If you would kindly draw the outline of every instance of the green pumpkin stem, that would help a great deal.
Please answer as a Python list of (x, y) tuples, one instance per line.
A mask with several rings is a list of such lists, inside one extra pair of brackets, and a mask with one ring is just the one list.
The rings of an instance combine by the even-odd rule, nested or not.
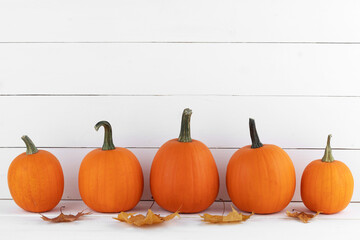
[(26, 145), (26, 153), (27, 155), (31, 155), (37, 153), (38, 151), (37, 147), (35, 145), (30, 138), (26, 135), (22, 136), (21, 138), (24, 142)]
[(322, 162), (326, 162), (330, 163), (334, 161), (334, 158), (332, 154), (332, 150), (330, 145), (330, 141), (332, 136), (333, 135), (329, 134), (327, 140), (327, 144), (326, 146), (324, 155), (322, 159)]
[(250, 134), (252, 143), (251, 148), (253, 148), (253, 149), (262, 147), (263, 145), (260, 140), (258, 136), (256, 128), (255, 121), (254, 119), (250, 118), (249, 120)]
[(113, 143), (112, 133), (112, 129), (110, 123), (106, 121), (99, 121), (95, 126), (95, 130), (98, 131), (98, 129), (102, 126), (103, 126), (105, 131), (104, 136), (104, 142), (102, 148), (102, 150), (111, 150), (115, 149), (115, 147)]
[(181, 126), (180, 134), (178, 140), (180, 142), (192, 142), (190, 128), (190, 121), (192, 113), (192, 110), (188, 108), (187, 108), (183, 110)]

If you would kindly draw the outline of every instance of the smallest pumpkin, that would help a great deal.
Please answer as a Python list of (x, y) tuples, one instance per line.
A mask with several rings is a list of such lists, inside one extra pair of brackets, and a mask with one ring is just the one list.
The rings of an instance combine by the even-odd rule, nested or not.
[(327, 214), (331, 214), (339, 212), (347, 207), (351, 200), (353, 194), (354, 182), (352, 174), (349, 168), (342, 162), (334, 159), (330, 145), (331, 135), (328, 135), (327, 144), (324, 155), (322, 159), (312, 161), (304, 170), (301, 181), (301, 197), (306, 207), (312, 211)]

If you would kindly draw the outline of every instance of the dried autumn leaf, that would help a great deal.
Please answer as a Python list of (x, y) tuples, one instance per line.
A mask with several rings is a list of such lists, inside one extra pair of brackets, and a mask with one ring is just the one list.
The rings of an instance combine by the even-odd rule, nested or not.
[(172, 219), (176, 216), (180, 217), (178, 213), (179, 212), (176, 212), (167, 216), (163, 217), (162, 217), (158, 214), (154, 214), (151, 209), (148, 209), (146, 216), (145, 216), (141, 214), (136, 215), (133, 213), (129, 213), (123, 212), (119, 213), (117, 218), (113, 218), (119, 221), (124, 222), (131, 224), (133, 224), (137, 226), (150, 225), (161, 223), (165, 221), (168, 221)]
[(297, 211), (291, 212), (288, 211), (286, 212), (287, 216), (296, 218), (300, 219), (303, 223), (308, 223), (308, 221), (318, 215), (319, 215), (320, 212), (318, 212), (315, 214), (310, 214), (302, 212), (295, 212)]
[(227, 216), (215, 215), (208, 214), (200, 215), (201, 218), (203, 218), (203, 221), (211, 223), (231, 223), (242, 222), (248, 220), (253, 214), (253, 213), (250, 215), (242, 215), (244, 214), (237, 212), (231, 205), (232, 210)]
[(41, 214), (40, 214), (42, 219), (45, 221), (54, 222), (52, 223), (68, 222), (72, 222), (77, 220), (82, 216), (91, 214), (91, 212), (86, 212), (82, 211), (77, 213), (76, 215), (68, 214), (63, 214), (62, 210), (66, 207), (62, 206), (60, 209), (60, 213), (57, 217), (53, 218), (49, 218)]

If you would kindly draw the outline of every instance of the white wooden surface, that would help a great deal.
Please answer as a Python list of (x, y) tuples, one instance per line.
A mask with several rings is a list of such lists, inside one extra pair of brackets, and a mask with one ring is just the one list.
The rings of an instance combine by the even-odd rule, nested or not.
[(316, 1), (308, 0), (297, 0), (293, 1), (281, 0), (268, 1), (264, 0), (181, 0), (135, 0), (107, 0), (103, 1), (93, 0), (58, 0), (54, 1), (38, 0), (2, 0), (0, 4), (0, 23), (1, 41), (6, 42), (54, 42), (67, 42), (80, 41), (84, 42), (113, 41), (154, 41), (165, 42), (169, 41), (208, 42), (216, 41), (237, 42), (346, 42), (360, 42), (360, 34), (357, 30), (360, 26), (359, 17), (360, 3), (355, 0), (320, 0)]
[[(285, 215), (285, 211), (295, 209), (299, 211), (308, 211), (301, 203), (292, 203), (282, 212), (269, 215), (254, 215), (246, 222), (239, 224), (215, 225), (202, 222), (198, 214), (181, 214), (181, 218), (170, 221), (160, 225), (142, 228), (131, 226), (112, 219), (117, 214), (108, 214), (94, 213), (76, 222), (68, 223), (52, 224), (41, 220), (39, 214), (29, 213), (15, 207), (13, 201), (0, 200), (0, 230), (2, 239), (109, 239), (119, 238), (128, 239), (216, 239), (240, 237), (246, 239), (358, 239), (360, 219), (360, 203), (351, 203), (347, 209), (338, 214), (332, 215), (319, 215), (309, 223), (305, 224), (295, 219), (289, 218)], [(66, 206), (64, 213), (76, 213), (87, 208), (82, 201), (62, 201), (53, 211), (44, 214), (49, 217), (55, 217), (59, 214), (59, 206)], [(223, 205), (220, 201), (212, 205), (206, 212), (212, 214), (222, 215)], [(145, 214), (152, 202), (140, 202), (133, 212)], [(155, 212), (164, 215), (170, 214), (155, 205), (151, 208)], [(230, 203), (226, 203), (226, 214), (230, 209)]]
[[(224, 178), (227, 162), (236, 148), (249, 144), (248, 117), (255, 117), (262, 142), (276, 144), (284, 148), (293, 159), (299, 181), (303, 169), (310, 161), (321, 157), (327, 134), (332, 133), (335, 158), (345, 162), (352, 170), (355, 180), (353, 202), (360, 201), (359, 178), (360, 160), (360, 113), (360, 73), (358, 65), (360, 61), (360, 3), (355, 0), (286, 1), (246, 0), (242, 1), (192, 0), (185, 1), (145, 0), (70, 0), (56, 1), (34, 0), (0, 0), (0, 199), (10, 199), (6, 181), (8, 166), (14, 157), (24, 151), (20, 136), (27, 133), (38, 146), (52, 151), (60, 160), (67, 178), (63, 199), (79, 199), (77, 184), (77, 169), (84, 155), (101, 144), (103, 133), (94, 131), (93, 126), (97, 121), (105, 119), (113, 124), (115, 145), (128, 147), (137, 155), (142, 165), (146, 181), (143, 199), (149, 199), (148, 174), (152, 159), (158, 147), (166, 141), (178, 136), (182, 108), (189, 107), (194, 110), (192, 121), (192, 136), (208, 145), (214, 154), (222, 180), (218, 198), (227, 199)], [(293, 200), (300, 201), (299, 182)]]
[[(360, 88), (356, 87), (360, 77), (360, 70), (358, 66), (360, 59), (360, 44), (263, 44), (213, 43), (76, 43), (69, 44), (58, 43), (0, 43), (0, 94), (80, 94), (159, 95), (247, 95), (256, 96), (260, 95), (311, 96), (360, 96)], [(0, 26), (0, 40), (5, 35)]]
[(94, 125), (101, 120), (107, 120), (113, 125), (114, 139), (117, 146), (130, 147), (159, 147), (167, 140), (178, 137), (180, 129), (181, 115), (184, 108), (189, 107), (193, 110), (191, 122), (192, 137), (202, 141), (211, 148), (238, 148), (250, 143), (248, 124), (249, 117), (255, 117), (260, 138), (265, 143), (273, 143), (285, 148), (325, 148), (328, 133), (333, 133), (332, 146), (335, 148), (360, 149), (360, 126), (359, 121), (360, 97), (282, 97), (264, 96), (260, 97), (246, 96), (92, 96), (2, 96), (0, 100), (0, 107), (2, 114), (0, 122), (0, 142), (0, 147), (25, 147), (20, 138), (23, 134), (28, 134), (39, 147), (101, 147), (103, 139), (103, 131), (95, 132)]
[[(359, 68), (360, 56), (360, 2), (355, 0), (294, 0), (241, 0), (85, 0), (0, 0), (0, 239), (102, 239), (106, 238), (189, 239), (234, 237), (262, 239), (302, 239), (307, 238), (358, 239), (360, 218), (360, 137), (360, 72)], [(138, 158), (143, 168), (145, 179), (144, 200), (151, 198), (148, 181), (151, 162), (159, 146), (168, 140), (178, 136), (181, 112), (186, 106), (193, 109), (192, 136), (210, 146), (219, 169), (221, 184), (218, 198), (229, 199), (225, 188), (225, 171), (228, 160), (237, 148), (249, 144), (248, 117), (255, 117), (261, 140), (265, 143), (274, 143), (284, 148), (293, 160), (297, 175), (297, 186), (293, 201), (300, 201), (299, 186), (302, 171), (309, 162), (322, 156), (327, 134), (332, 133), (335, 158), (344, 161), (354, 173), (355, 185), (352, 203), (345, 211), (334, 215), (321, 215), (308, 224), (285, 218), (284, 212), (271, 215), (256, 215), (243, 224), (215, 226), (203, 223), (197, 215), (182, 215), (181, 219), (166, 223), (166, 227), (138, 229), (111, 219), (113, 215), (96, 213), (76, 223), (54, 225), (43, 222), (38, 215), (24, 212), (13, 203), (7, 187), (7, 169), (13, 158), (25, 150), (20, 136), (27, 133), (38, 146), (54, 153), (62, 164), (66, 181), (63, 201), (48, 216), (56, 216), (60, 205), (66, 205), (66, 210), (73, 213), (85, 208), (77, 190), (77, 175), (80, 162), (87, 152), (102, 145), (103, 132), (96, 132), (93, 127), (97, 121), (105, 119), (113, 124), (115, 145), (130, 148)], [(221, 214), (223, 203), (215, 203), (206, 212)], [(152, 202), (141, 202), (133, 211), (144, 213)], [(292, 202), (286, 209), (306, 210), (301, 202)], [(154, 204), (154, 212), (167, 213)]]

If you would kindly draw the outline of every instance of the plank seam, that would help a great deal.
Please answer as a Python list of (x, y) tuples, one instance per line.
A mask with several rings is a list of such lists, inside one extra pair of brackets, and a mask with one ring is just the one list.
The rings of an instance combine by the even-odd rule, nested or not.
[(0, 93), (0, 97), (255, 97), (253, 98), (259, 97), (292, 98), (360, 98), (360, 95), (269, 95), (257, 95), (235, 94), (104, 94), (100, 93), (88, 94), (74, 93), (70, 94), (62, 93), (23, 93), (15, 94), (17, 93), (12, 94)]
[[(232, 201), (228, 199), (226, 200), (220, 200), (218, 199), (213, 202), (219, 203), (223, 202), (228, 203), (232, 202)], [(82, 201), (82, 199), (61, 199), (61, 201)], [(0, 201), (13, 201), (13, 199), (11, 198), (0, 198)], [(152, 202), (155, 200), (151, 199), (143, 199), (145, 200), (140, 200), (140, 202)], [(302, 203), (302, 201), (296, 200), (292, 201), (289, 203)], [(356, 200), (355, 201), (351, 201), (350, 203), (354, 203), (355, 204), (360, 203), (360, 201)]]
[[(41, 146), (37, 146), (38, 148), (47, 149), (94, 149), (99, 148), (98, 146), (94, 147), (90, 146), (88, 147), (84, 146), (76, 147), (61, 147)], [(285, 147), (281, 149), (288, 150), (316, 150), (322, 150), (322, 151), (326, 148), (307, 148), (301, 147), (297, 148)], [(147, 147), (139, 146), (141, 147), (127, 146), (123, 146), (124, 148), (133, 149), (153, 149), (155, 150), (160, 148), (161, 147), (151, 146)], [(240, 147), (208, 147), (209, 149), (218, 150), (235, 150), (240, 148), (243, 146), (238, 146)], [(360, 150), (360, 148), (336, 148), (332, 147), (332, 150), (351, 151), (356, 151)], [(23, 146), (0, 146), (0, 149), (25, 149), (25, 147)]]
[(360, 44), (360, 42), (353, 42), (341, 41), (337, 42), (317, 41), (278, 41), (274, 42), (270, 41), (0, 41), (0, 44), (305, 44), (310, 45), (308, 44), (317, 45), (356, 45)]

